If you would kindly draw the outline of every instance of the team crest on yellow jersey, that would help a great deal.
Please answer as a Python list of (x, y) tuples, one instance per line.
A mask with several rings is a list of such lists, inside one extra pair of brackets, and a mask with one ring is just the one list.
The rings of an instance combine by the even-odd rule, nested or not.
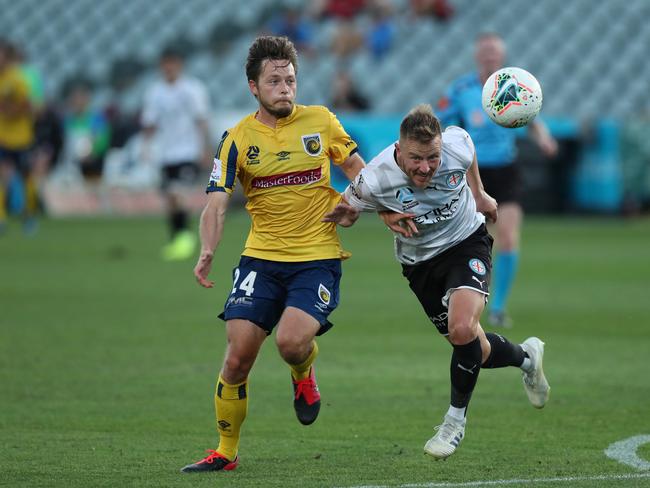
[(311, 156), (316, 156), (320, 155), (322, 151), (322, 147), (320, 133), (316, 133), (318, 134), (313, 134), (301, 136), (303, 147), (306, 153)]
[(319, 297), (324, 304), (329, 305), (331, 296), (329, 291), (323, 284), (319, 284), (319, 288), (318, 293), (319, 291)]

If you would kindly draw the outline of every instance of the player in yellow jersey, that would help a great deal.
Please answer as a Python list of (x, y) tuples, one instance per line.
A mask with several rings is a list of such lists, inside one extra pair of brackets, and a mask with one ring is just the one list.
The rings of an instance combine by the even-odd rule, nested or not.
[(285, 37), (258, 37), (250, 47), (246, 67), (249, 89), (260, 105), (257, 112), (245, 118), (224, 134), (217, 152), (207, 191), (209, 196), (200, 221), (201, 253), (194, 270), (195, 277), (202, 286), (210, 288), (214, 285), (208, 278), (215, 249), (221, 239), (228, 200), (238, 177), (248, 201), (246, 207), (252, 219), (252, 226), (240, 261), (233, 273), (233, 287), (220, 317), (226, 321), (228, 343), (222, 368), (217, 383), (215, 398), (219, 444), (206, 458), (184, 467), (183, 472), (231, 470), (237, 466), (240, 429), (247, 413), (248, 391), (247, 378), (264, 341), (277, 325), (276, 342), (280, 355), (290, 365), (294, 394), (294, 406), (299, 421), (306, 426), (315, 421), (320, 409), (320, 397), (314, 373), (313, 363), (318, 352), (315, 336), (323, 334), (332, 326), (327, 317), (338, 305), (341, 261), (344, 257), (334, 223), (322, 222), (322, 217), (337, 205), (341, 197), (330, 186), (330, 161), (339, 166), (351, 181), (365, 165), (355, 145), (331, 111), (321, 106), (295, 105), (297, 57), (295, 46)]
[(25, 206), (25, 197), (21, 173), (28, 174), (27, 157), (34, 140), (34, 125), (30, 102), (28, 85), (15, 64), (13, 45), (4, 39), (0, 39), (0, 234), (4, 227), (7, 214), (7, 203), (11, 196), (13, 210), (17, 213), (23, 214)]

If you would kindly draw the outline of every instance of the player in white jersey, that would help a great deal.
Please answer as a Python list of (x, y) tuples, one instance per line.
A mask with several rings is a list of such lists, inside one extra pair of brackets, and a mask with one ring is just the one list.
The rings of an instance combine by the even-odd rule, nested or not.
[(511, 343), (501, 335), (485, 332), (478, 321), (489, 296), (492, 238), (486, 230), (485, 217), (496, 221), (497, 202), (483, 190), (473, 143), (468, 133), (458, 127), (450, 127), (442, 134), (439, 122), (429, 105), (421, 105), (414, 108), (402, 121), (399, 141), (387, 148), (371, 161), (344, 192), (344, 201), (323, 218), (346, 226), (352, 225), (361, 210), (385, 212), (382, 217), (395, 234), (395, 256), (402, 264), (403, 273), (428, 316), (440, 333), (447, 337), (453, 348), (451, 360), (451, 402), (442, 424), (437, 428), (437, 432), (425, 445), (424, 452), (438, 459), (444, 459), (453, 453), (464, 436), (467, 407), (481, 369), (514, 366), (522, 369), (524, 385), (530, 401), (537, 408), (542, 408), (547, 401), (550, 388), (542, 370), (544, 343), (533, 336), (520, 345)]
[(181, 53), (173, 48), (168, 48), (163, 51), (160, 60), (161, 79), (155, 82), (147, 92), (141, 118), (145, 139), (149, 142), (155, 140), (157, 158), (161, 168), (161, 189), (166, 200), (171, 239), (170, 243), (163, 248), (163, 258), (167, 260), (187, 259), (193, 255), (196, 244), (196, 238), (193, 232), (189, 232), (189, 215), (184, 198), (184, 194), (190, 186), (196, 183), (200, 165), (212, 166), (211, 144), (209, 130), (209, 106), (207, 90), (201, 81), (183, 74), (183, 61)]

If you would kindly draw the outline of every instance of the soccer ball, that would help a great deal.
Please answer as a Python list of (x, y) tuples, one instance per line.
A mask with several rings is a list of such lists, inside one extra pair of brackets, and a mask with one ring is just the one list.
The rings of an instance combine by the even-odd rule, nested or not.
[(482, 89), (482, 106), (489, 117), (499, 125), (509, 128), (515, 128), (527, 125), (540, 111), (543, 98), (541, 86), (534, 76), (521, 68), (513, 67), (505, 67), (495, 72), (489, 76)]

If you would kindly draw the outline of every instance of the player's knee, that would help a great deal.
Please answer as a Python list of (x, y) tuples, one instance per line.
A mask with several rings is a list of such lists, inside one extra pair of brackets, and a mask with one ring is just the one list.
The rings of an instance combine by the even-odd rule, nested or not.
[(248, 376), (252, 367), (254, 360), (235, 355), (229, 355), (225, 358), (222, 376), (230, 383), (239, 383), (245, 380)]
[(276, 337), (276, 345), (281, 356), (288, 364), (297, 364), (303, 361), (309, 352), (310, 342), (306, 342), (299, 337), (285, 335)]
[(512, 252), (518, 249), (518, 238), (515, 236), (509, 236), (502, 239), (500, 245), (500, 252)]
[(458, 318), (460, 319), (453, 320), (449, 322), (449, 341), (454, 345), (461, 345), (469, 343), (477, 337), (477, 327), (472, 318)]

